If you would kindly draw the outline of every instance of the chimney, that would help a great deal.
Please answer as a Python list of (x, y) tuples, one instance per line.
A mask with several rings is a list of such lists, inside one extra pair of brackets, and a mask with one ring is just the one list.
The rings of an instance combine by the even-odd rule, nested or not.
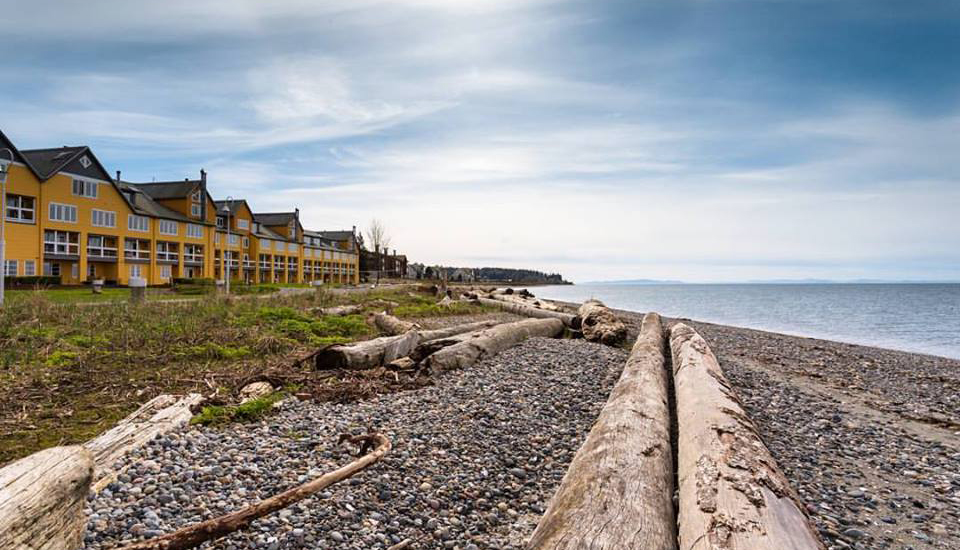
[(202, 184), (205, 186), (207, 178), (207, 172), (203, 169), (200, 170), (201, 180)]
[(116, 181), (119, 183), (121, 179), (121, 172), (120, 170), (116, 170)]

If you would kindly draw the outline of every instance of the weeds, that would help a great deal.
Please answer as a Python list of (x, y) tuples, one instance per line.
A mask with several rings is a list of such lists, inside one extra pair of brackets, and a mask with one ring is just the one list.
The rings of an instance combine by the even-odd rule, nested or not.
[(191, 424), (214, 425), (235, 421), (248, 421), (255, 420), (265, 415), (272, 409), (274, 404), (278, 402), (285, 396), (285, 392), (276, 392), (235, 406), (208, 406), (203, 408), (201, 412), (193, 417), (190, 422)]

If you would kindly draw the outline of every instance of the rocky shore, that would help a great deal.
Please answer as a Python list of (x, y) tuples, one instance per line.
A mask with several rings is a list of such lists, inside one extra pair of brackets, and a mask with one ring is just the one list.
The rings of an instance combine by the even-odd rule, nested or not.
[[(155, 441), (128, 459), (130, 467), (118, 481), (91, 501), (86, 549), (109, 548), (117, 542), (150, 536), (254, 502), (352, 460), (348, 450), (335, 446), (337, 434), (377, 428), (392, 438), (395, 447), (385, 460), (350, 480), (205, 548), (386, 548), (408, 538), (415, 541), (411, 548), (522, 548), (601, 407), (626, 360), (626, 351), (578, 341), (535, 339), (464, 371), (444, 374), (434, 386), (346, 404), (289, 402), (275, 415), (255, 423), (216, 428), (186, 428)], [(958, 412), (960, 361), (693, 322), (712, 347), (774, 456), (802, 498), (825, 543), (831, 548), (886, 549), (960, 549), (960, 428)], [(632, 326), (639, 325), (639, 314), (622, 312)]]

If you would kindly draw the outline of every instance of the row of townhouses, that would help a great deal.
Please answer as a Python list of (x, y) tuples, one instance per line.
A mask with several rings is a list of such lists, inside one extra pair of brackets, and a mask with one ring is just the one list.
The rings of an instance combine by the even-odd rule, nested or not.
[(217, 201), (208, 193), (206, 172), (201, 169), (199, 179), (163, 182), (137, 183), (122, 180), (119, 170), (113, 178), (87, 146), (20, 150), (0, 131), (0, 163), (8, 163), (5, 200), (5, 275), (16, 278), (52, 277), (67, 285), (100, 280), (125, 286), (134, 277), (145, 279), (149, 285), (164, 285), (178, 278), (225, 278), (250, 282), (305, 283), (317, 281), (355, 284), (359, 282), (359, 254), (362, 244), (355, 227), (342, 231), (310, 231), (301, 226), (299, 211), (256, 213), (244, 199)]

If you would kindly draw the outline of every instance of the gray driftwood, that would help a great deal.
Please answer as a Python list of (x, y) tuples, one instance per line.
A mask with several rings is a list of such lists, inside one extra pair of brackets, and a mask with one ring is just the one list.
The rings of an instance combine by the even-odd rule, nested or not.
[(323, 307), (311, 308), (310, 311), (321, 316), (343, 316), (357, 314), (361, 313), (363, 310), (363, 306), (359, 305), (343, 305), (341, 306)]
[(672, 352), (678, 423), (679, 543), (684, 550), (710, 550), (718, 548), (738, 550), (819, 550), (823, 548), (806, 515), (796, 501), (792, 490), (740, 405), (737, 397), (724, 376), (716, 357), (701, 336), (685, 324), (677, 324), (671, 329), (670, 343)]
[(672, 499), (674, 490), (668, 395), (668, 375), (665, 357), (666, 349), (660, 318), (656, 313), (648, 313), (643, 320), (640, 333), (619, 379), (585, 441), (576, 454), (561, 484), (540, 521), (528, 545), (529, 550), (564, 550), (585, 549), (608, 550), (676, 550), (675, 517)]
[(501, 324), (470, 335), (470, 337), (434, 352), (423, 360), (424, 365), (432, 372), (469, 367), (477, 361), (520, 343), (530, 337), (538, 336), (549, 337), (559, 336), (564, 331), (564, 324), (558, 319), (528, 319), (517, 322)]
[(417, 324), (402, 320), (385, 312), (375, 313), (373, 317), (374, 324), (380, 332), (386, 335), (398, 335), (418, 328)]
[(203, 401), (200, 394), (193, 393), (185, 396), (176, 396), (163, 394), (153, 398), (109, 430), (83, 445), (92, 454), (96, 469), (93, 485), (93, 491), (97, 492), (114, 480), (116, 473), (113, 469), (114, 463), (125, 454), (143, 445), (159, 435), (167, 432), (189, 421), (192, 416), (191, 407)]
[(551, 311), (512, 301), (506, 301), (498, 299), (479, 297), (478, 299), (481, 304), (496, 307), (508, 312), (523, 316), (544, 319), (558, 319), (562, 321), (565, 326), (576, 328), (574, 320), (575, 316), (571, 314), (555, 311)]
[(74, 550), (82, 546), (86, 520), (83, 510), (90, 485), (93, 478), (94, 465), (92, 455), (80, 445), (50, 448), (28, 456), (0, 469), (0, 548), (23, 550)]
[(613, 311), (598, 300), (592, 299), (584, 302), (579, 309), (578, 314), (581, 320), (580, 329), (583, 333), (584, 339), (613, 346), (620, 345), (627, 339), (627, 329), (624, 323), (615, 315)]

